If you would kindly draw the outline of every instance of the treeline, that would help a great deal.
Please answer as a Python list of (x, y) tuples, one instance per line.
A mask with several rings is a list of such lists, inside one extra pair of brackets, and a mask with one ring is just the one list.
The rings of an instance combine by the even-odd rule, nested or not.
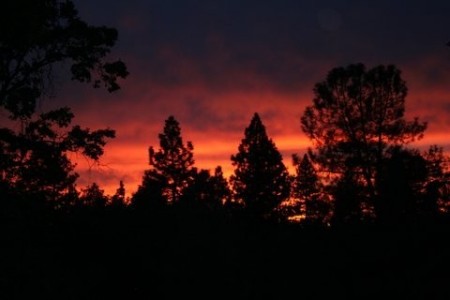
[(214, 209), (224, 208), (241, 211), (252, 217), (281, 221), (298, 219), (305, 224), (322, 226), (363, 223), (395, 225), (433, 222), (448, 215), (450, 196), (450, 175), (448, 167), (449, 158), (445, 155), (442, 147), (433, 145), (422, 152), (409, 144), (423, 137), (427, 124), (416, 118), (408, 121), (405, 117), (405, 104), (407, 88), (399, 70), (394, 66), (380, 66), (370, 69), (361, 64), (332, 69), (324, 81), (315, 84), (313, 104), (306, 108), (301, 119), (302, 131), (312, 140), (312, 146), (303, 156), (293, 155), (292, 159), (297, 174), (290, 176), (274, 143), (267, 135), (265, 128), (258, 114), (253, 116), (235, 155), (230, 156), (234, 170), (228, 185), (219, 165), (212, 176), (207, 170), (197, 170), (194, 166), (192, 143), (183, 144), (178, 122), (171, 116), (166, 121), (163, 132), (159, 135), (160, 147), (157, 151), (150, 146), (149, 159), (150, 165), (136, 194), (131, 198), (131, 205), (138, 208), (162, 205), (195, 204)]
[[(300, 219), (303, 223), (323, 226), (367, 222), (371, 223), (396, 224), (433, 221), (448, 214), (450, 179), (447, 159), (442, 148), (435, 145), (423, 152), (407, 146), (411, 142), (422, 137), (427, 125), (417, 120), (407, 121), (404, 117), (406, 93), (406, 85), (400, 76), (400, 71), (392, 66), (380, 66), (367, 71), (363, 65), (351, 65), (345, 68), (338, 68), (331, 70), (325, 81), (316, 85), (313, 105), (307, 107), (301, 119), (302, 129), (312, 140), (314, 147), (301, 157), (296, 155), (292, 157), (296, 172), (294, 176), (289, 175), (275, 144), (267, 135), (266, 130), (258, 114), (253, 116), (235, 155), (230, 156), (235, 170), (229, 181), (224, 177), (220, 165), (211, 174), (209, 170), (199, 170), (195, 167), (193, 146), (191, 142), (183, 143), (180, 125), (172, 115), (166, 120), (163, 131), (159, 136), (159, 149), (149, 147), (149, 159), (150, 169), (145, 172), (142, 182), (135, 194), (126, 201), (122, 182), (114, 196), (109, 199), (95, 183), (78, 193), (73, 186), (66, 192), (60, 193), (55, 205), (66, 210), (78, 206), (104, 207), (108, 204), (119, 207), (143, 210), (157, 210), (164, 206), (192, 206), (211, 211), (224, 210), (246, 214), (252, 217), (282, 221)], [(45, 188), (45, 184), (40, 183), (37, 190)], [(52, 174), (40, 174), (41, 178)]]
[[(378, 136), (373, 146), (370, 137), (361, 136), (361, 140), (368, 141), (366, 145), (344, 140), (338, 143), (338, 137), (318, 146), (302, 156), (292, 155), (296, 175), (289, 175), (275, 144), (268, 136), (259, 115), (255, 113), (238, 148), (238, 153), (230, 157), (235, 168), (234, 173), (228, 181), (224, 176), (219, 165), (212, 175), (209, 170), (200, 170), (195, 167), (193, 146), (191, 142), (183, 143), (180, 125), (174, 117), (169, 117), (159, 138), (160, 142), (159, 149), (149, 148), (149, 168), (144, 174), (141, 185), (131, 198), (125, 198), (125, 187), (121, 181), (115, 195), (107, 196), (95, 182), (80, 191), (76, 190), (75, 181), (69, 183), (67, 189), (58, 193), (40, 182), (51, 179), (52, 174), (40, 173), (38, 186), (26, 185), (4, 180), (2, 192), (6, 201), (32, 201), (61, 212), (70, 212), (83, 210), (126, 210), (157, 215), (172, 207), (178, 211), (212, 214), (223, 213), (228, 215), (280, 222), (293, 221), (308, 225), (323, 226), (364, 223), (395, 224), (431, 223), (447, 217), (449, 201), (449, 174), (447, 168), (448, 159), (441, 148), (433, 146), (421, 154), (417, 149), (408, 148), (398, 142), (406, 143), (407, 122), (403, 120), (389, 121), (406, 128), (395, 128), (400, 136), (393, 137), (397, 142), (389, 145), (387, 138)], [(310, 111), (313, 107), (308, 107), (302, 119), (304, 125)], [(331, 125), (327, 125), (327, 130), (334, 130)], [(358, 120), (370, 124), (371, 120)], [(343, 112), (335, 111), (333, 116)], [(420, 133), (426, 128), (423, 124)], [(356, 67), (350, 65), (347, 70)], [(72, 177), (67, 173), (67, 180)]]
[(106, 196), (96, 182), (79, 191), (76, 186), (77, 175), (67, 155), (72, 150), (97, 161), (101, 155), (107, 138), (114, 137), (114, 131), (109, 129), (93, 131), (76, 126), (66, 131), (73, 117), (68, 107), (42, 114), (36, 119), (24, 116), (18, 119), (22, 127), (18, 133), (6, 128), (1, 131), (2, 153), (2, 176), (0, 180), (2, 199), (8, 202), (33, 202), (61, 212), (69, 212), (86, 208), (99, 210), (109, 208), (157, 213), (168, 207), (187, 208), (186, 213), (195, 209), (208, 213), (224, 212), (228, 214), (278, 222), (297, 221), (307, 225), (324, 226), (363, 223), (370, 223), (394, 225), (434, 222), (447, 216), (450, 197), (450, 177), (448, 162), (442, 148), (435, 145), (422, 152), (407, 145), (413, 141), (422, 137), (427, 125), (416, 119), (409, 121), (404, 118), (406, 93), (406, 85), (400, 76), (400, 71), (393, 66), (381, 66), (368, 70), (361, 64), (330, 70), (326, 80), (315, 85), (313, 105), (307, 107), (301, 119), (302, 128), (314, 145), (301, 157), (294, 154), (292, 158), (296, 173), (290, 176), (275, 143), (268, 136), (259, 114), (255, 113), (245, 131), (237, 153), (230, 157), (235, 171), (228, 181), (219, 165), (213, 172), (196, 169), (194, 161), (194, 148), (191, 142), (183, 143), (179, 122), (171, 115), (165, 122), (163, 131), (159, 136), (159, 148), (149, 147), (149, 168), (145, 173), (136, 193), (130, 199), (125, 199), (125, 187), (121, 181), (114, 196)]
[(364, 223), (399, 225), (435, 222), (447, 216), (450, 197), (450, 174), (448, 168), (448, 160), (441, 147), (434, 145), (422, 152), (407, 145), (411, 142), (421, 138), (427, 126), (416, 118), (410, 122), (404, 118), (406, 91), (406, 85), (400, 76), (400, 71), (392, 66), (381, 66), (368, 70), (362, 65), (351, 65), (345, 68), (338, 68), (331, 70), (325, 81), (316, 85), (314, 104), (306, 108), (301, 121), (303, 131), (312, 139), (314, 147), (301, 157), (292, 155), (296, 175), (289, 175), (275, 144), (267, 135), (265, 128), (258, 114), (253, 116), (235, 155), (230, 156), (235, 170), (228, 183), (218, 165), (213, 175), (207, 170), (199, 170), (194, 167), (193, 146), (191, 142), (183, 143), (179, 123), (172, 116), (166, 120), (163, 132), (159, 135), (160, 143), (158, 151), (150, 146), (149, 153), (150, 169), (146, 171), (141, 185), (131, 199), (130, 206), (136, 209), (149, 210), (164, 206), (196, 206), (211, 211), (223, 210), (242, 213), (250, 217), (276, 221), (297, 220), (304, 224), (322, 226)]
[(302, 130), (311, 140), (312, 146), (305, 155), (292, 157), (297, 174), (290, 176), (274, 143), (268, 136), (259, 115), (255, 114), (245, 132), (236, 154), (231, 156), (234, 173), (227, 181), (219, 166), (212, 172), (194, 167), (193, 144), (183, 142), (179, 124), (172, 116), (167, 119), (161, 134), (159, 148), (149, 147), (149, 169), (145, 172), (141, 185), (129, 201), (124, 200), (124, 187), (121, 182), (116, 195), (107, 198), (96, 183), (79, 191), (76, 185), (78, 175), (68, 154), (75, 153), (98, 162), (108, 139), (115, 137), (115, 131), (110, 128), (95, 130), (71, 124), (75, 115), (66, 107), (39, 113), (38, 102), (52, 94), (55, 87), (55, 66), (66, 65), (73, 80), (92, 83), (94, 87), (105, 87), (110, 93), (119, 89), (119, 80), (128, 75), (125, 64), (119, 60), (109, 62), (106, 58), (117, 40), (117, 31), (112, 28), (91, 26), (81, 21), (72, 1), (4, 1), (1, 8), (0, 63), (0, 108), (4, 118), (0, 132), (0, 196), (5, 203), (28, 202), (60, 211), (68, 211), (81, 207), (100, 207), (112, 206), (130, 209), (150, 210), (165, 206), (189, 205), (211, 210), (239, 211), (253, 218), (281, 221), (300, 217), (305, 223), (323, 226), (363, 222), (387, 224), (430, 220), (447, 215), (450, 191), (448, 159), (438, 145), (421, 152), (408, 144), (422, 137), (428, 125), (418, 119), (405, 120), (406, 84), (395, 66), (380, 66), (370, 69), (361, 64), (332, 69), (324, 81), (315, 84), (312, 104), (306, 108), (300, 120)]

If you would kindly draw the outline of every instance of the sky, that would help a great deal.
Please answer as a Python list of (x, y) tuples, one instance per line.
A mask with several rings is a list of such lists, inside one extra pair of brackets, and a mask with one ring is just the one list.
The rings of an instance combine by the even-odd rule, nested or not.
[(394, 1), (390, 0), (366, 1), (318, 1), (282, 0), (267, 1), (239, 0), (218, 1), (210, 0), (73, 0), (81, 18), (92, 25), (103, 25), (116, 28), (119, 32), (118, 41), (111, 54), (111, 59), (121, 58), (127, 65), (131, 75), (121, 83), (121, 90), (111, 94), (104, 90), (92, 88), (86, 85), (62, 80), (58, 94), (48, 102), (49, 106), (69, 105), (76, 115), (75, 123), (94, 129), (109, 127), (116, 130), (117, 138), (109, 142), (99, 163), (93, 165), (75, 154), (72, 158), (78, 163), (77, 171), (81, 174), (79, 182), (80, 188), (96, 181), (108, 193), (113, 193), (118, 186), (119, 180), (123, 180), (129, 195), (136, 190), (148, 165), (148, 146), (159, 147), (158, 135), (162, 130), (166, 119), (172, 115), (180, 122), (183, 140), (193, 142), (196, 167), (213, 170), (219, 164), (229, 176), (233, 170), (229, 157), (235, 153), (253, 114), (258, 111), (268, 133), (282, 154), (286, 165), (292, 173), (292, 153), (303, 153), (312, 144), (301, 131), (300, 118), (306, 106), (312, 104), (314, 84), (323, 80), (332, 68), (362, 62), (369, 68), (382, 64), (394, 64), (400, 69), (409, 89), (406, 105), (407, 118), (418, 117), (429, 124), (424, 138), (414, 146), (425, 148), (428, 144), (439, 144), (450, 152), (450, 47), (446, 46), (450, 39), (450, 1)]

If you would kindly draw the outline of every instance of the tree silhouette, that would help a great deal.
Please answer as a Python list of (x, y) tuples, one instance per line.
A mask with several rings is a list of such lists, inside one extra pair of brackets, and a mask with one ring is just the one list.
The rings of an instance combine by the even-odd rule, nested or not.
[(184, 191), (182, 202), (197, 206), (202, 206), (212, 211), (220, 209), (230, 199), (231, 193), (229, 189), (227, 180), (223, 176), (222, 168), (219, 165), (215, 170), (212, 176), (208, 170), (201, 170), (195, 173), (193, 181)]
[(81, 194), (79, 199), (81, 206), (94, 208), (97, 209), (103, 208), (106, 206), (108, 199), (106, 195), (104, 194), (104, 190), (101, 189), (98, 184), (94, 182), (81, 191)]
[(124, 64), (120, 61), (109, 62), (104, 59), (114, 45), (117, 38), (117, 31), (111, 28), (89, 26), (79, 18), (72, 2), (52, 0), (41, 1), (23, 0), (15, 1), (7, 0), (0, 3), (0, 109), (4, 110), (9, 118), (9, 127), (0, 128), (0, 167), (1, 181), (8, 186), (8, 191), (17, 196), (31, 195), (35, 198), (56, 201), (72, 190), (77, 176), (67, 154), (71, 152), (81, 152), (88, 158), (96, 160), (103, 154), (103, 148), (108, 138), (114, 137), (114, 131), (109, 129), (93, 131), (70, 125), (74, 116), (69, 108), (61, 108), (37, 115), (36, 110), (37, 101), (53, 94), (54, 78), (62, 72), (54, 72), (60, 66), (69, 65), (72, 79), (82, 82), (92, 82), (97, 87), (103, 84), (110, 92), (119, 89), (117, 79), (126, 77), (128, 73)]
[(210, 182), (212, 188), (213, 196), (213, 202), (216, 207), (222, 206), (231, 201), (231, 191), (227, 180), (224, 176), (223, 171), (221, 166), (217, 166), (214, 171), (214, 175), (211, 177)]
[(326, 201), (322, 190), (319, 178), (307, 154), (305, 154), (301, 160), (297, 155), (293, 155), (293, 164), (296, 168), (296, 174), (292, 186), (294, 198), (299, 199), (301, 204), (303, 204), (304, 208), (302, 212), (305, 215), (306, 221), (314, 223), (323, 223), (326, 219), (330, 209), (329, 205)]
[[(168, 203), (174, 203), (178, 202), (185, 188), (192, 182), (194, 173), (193, 164), (194, 166), (193, 151), (193, 146), (191, 141), (184, 145), (181, 135), (181, 130), (178, 121), (171, 115), (165, 122), (163, 133), (159, 134), (160, 146), (159, 150), (155, 151), (153, 147), (149, 147), (149, 161), (151, 168), (145, 176), (149, 176), (159, 181), (162, 186), (162, 194)], [(147, 180), (144, 177), (144, 182)]]
[(73, 80), (84, 82), (92, 82), (96, 88), (103, 83), (110, 92), (119, 89), (117, 79), (126, 77), (128, 73), (125, 64), (120, 61), (108, 62), (104, 59), (114, 45), (118, 35), (116, 30), (112, 28), (90, 26), (80, 19), (72, 1), (47, 0), (43, 1), (25, 0), (6, 0), (1, 2), (0, 7), (0, 107), (5, 108), (13, 119), (30, 118), (35, 111), (37, 98), (49, 93), (55, 76), (54, 67), (59, 63), (68, 63)]
[(119, 184), (119, 188), (117, 189), (115, 194), (111, 197), (110, 205), (113, 207), (118, 208), (123, 208), (126, 204), (125, 194), (126, 192), (124, 184), (122, 180), (120, 180)]
[(67, 107), (38, 115), (36, 120), (28, 119), (24, 128), (19, 133), (5, 127), (0, 129), (0, 156), (3, 160), (0, 164), (0, 171), (2, 175), (2, 181), (6, 182), (10, 188), (15, 190), (15, 194), (31, 195), (35, 198), (41, 199), (48, 202), (53, 201), (55, 206), (59, 206), (58, 199), (72, 188), (78, 176), (74, 171), (74, 166), (67, 156), (69, 152), (80, 152), (87, 157), (96, 160), (103, 154), (103, 147), (106, 143), (106, 138), (112, 138), (116, 135), (112, 129), (106, 129), (91, 131), (77, 126), (67, 129), (74, 116)]
[(268, 138), (265, 128), (261, 121), (259, 115), (255, 113), (249, 125), (245, 130), (245, 135), (239, 146), (237, 154), (231, 156), (232, 163), (235, 168), (234, 174), (230, 179), (233, 189), (234, 197), (245, 205), (247, 211), (255, 216), (266, 217), (270, 216), (274, 210), (281, 202), (289, 197), (290, 189), (289, 175), (282, 161), (282, 157), (272, 140)]
[(130, 206), (137, 210), (144, 211), (157, 211), (163, 208), (167, 203), (167, 199), (163, 195), (164, 188), (167, 187), (166, 177), (160, 174), (151, 168), (150, 170), (145, 170), (142, 182), (138, 187), (137, 191), (132, 195)]
[(346, 172), (363, 184), (364, 192), (372, 202), (370, 205), (376, 205), (378, 177), (386, 154), (389, 149), (398, 145), (405, 145), (414, 140), (421, 137), (426, 127), (426, 123), (420, 123), (417, 118), (411, 121), (404, 120), (405, 100), (407, 93), (406, 85), (400, 75), (400, 71), (394, 66), (379, 66), (367, 71), (364, 65), (358, 64), (342, 68), (335, 68), (328, 73), (326, 80), (317, 84), (314, 89), (315, 96), (312, 106), (307, 107), (301, 119), (302, 129), (314, 143), (315, 150), (311, 157), (326, 170), (341, 177)]
[(433, 144), (423, 155), (426, 162), (427, 174), (427, 179), (424, 187), (425, 191), (425, 197), (423, 200), (422, 207), (424, 211), (431, 215), (431, 217), (436, 216), (441, 211), (448, 212), (448, 208), (450, 201), (450, 174), (448, 170), (449, 157), (444, 154), (443, 148)]

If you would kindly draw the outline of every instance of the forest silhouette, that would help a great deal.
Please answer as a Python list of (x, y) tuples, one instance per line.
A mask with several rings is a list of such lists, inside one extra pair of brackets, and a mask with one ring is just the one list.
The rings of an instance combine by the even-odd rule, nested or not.
[(227, 179), (218, 165), (213, 172), (195, 167), (193, 142), (183, 142), (181, 126), (173, 115), (167, 118), (159, 135), (159, 145), (149, 147), (149, 165), (136, 192), (128, 199), (121, 180), (114, 195), (106, 195), (97, 182), (79, 190), (76, 184), (78, 175), (68, 154), (79, 153), (94, 161), (100, 160), (107, 141), (116, 135), (111, 128), (93, 130), (72, 124), (74, 116), (68, 106), (38, 114), (37, 103), (51, 92), (56, 74), (53, 67), (64, 63), (73, 79), (113, 92), (120, 88), (119, 81), (129, 75), (125, 63), (107, 59), (119, 35), (113, 28), (91, 26), (80, 20), (72, 1), (7, 1), (0, 5), (0, 108), (7, 117), (0, 130), (0, 229), (2, 240), (0, 255), (0, 295), (3, 300), (42, 297), (49, 299), (135, 299), (189, 297), (227, 298), (348, 297), (444, 298), (450, 296), (447, 286), (450, 248), (446, 241), (450, 231), (450, 175), (447, 158), (441, 146), (433, 145), (424, 152), (410, 145), (425, 134), (427, 124), (417, 119), (405, 119), (406, 84), (399, 69), (392, 65), (369, 68), (359, 63), (332, 69), (323, 81), (313, 86), (314, 98), (299, 120), (303, 131), (311, 141), (311, 146), (304, 155), (293, 154), (294, 175), (289, 174), (275, 143), (267, 134), (262, 118), (256, 112), (252, 117), (235, 154), (230, 157), (235, 172)]

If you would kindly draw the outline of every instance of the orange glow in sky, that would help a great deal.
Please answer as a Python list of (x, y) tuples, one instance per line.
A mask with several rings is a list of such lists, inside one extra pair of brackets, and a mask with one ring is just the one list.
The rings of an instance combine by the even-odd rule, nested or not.
[[(293, 172), (291, 164), (291, 156), (295, 153), (302, 153), (310, 144), (301, 131), (299, 119), (301, 114), (295, 99), (296, 95), (261, 95), (258, 91), (258, 95), (240, 93), (227, 95), (223, 95), (224, 99), (215, 103), (213, 109), (219, 113), (208, 120), (208, 108), (198, 109), (196, 125), (185, 121), (186, 112), (179, 108), (172, 113), (180, 123), (184, 142), (191, 141), (194, 146), (194, 152), (195, 166), (200, 169), (208, 169), (212, 171), (218, 165), (222, 166), (225, 176), (230, 176), (233, 171), (230, 159), (231, 155), (236, 153), (247, 126), (254, 112), (259, 112), (268, 133), (283, 155), (286, 166)], [(148, 168), (148, 146), (159, 147), (158, 135), (163, 129), (164, 121), (169, 115), (159, 115), (151, 124), (141, 123), (136, 120), (145, 117), (147, 111), (151, 111), (150, 107), (142, 107), (140, 103), (137, 107), (128, 106), (126, 114), (132, 114), (136, 116), (135, 121), (113, 124), (109, 126), (117, 130), (117, 138), (109, 142), (105, 149), (105, 154), (101, 159), (99, 164), (89, 164), (84, 158), (77, 156), (72, 157), (78, 164), (77, 171), (82, 175), (79, 181), (79, 188), (93, 182), (98, 182), (107, 194), (114, 193), (120, 180), (124, 180), (126, 189), (129, 194), (134, 192), (142, 179), (143, 171)], [(89, 112), (85, 112), (80, 123), (85, 124), (92, 124), (92, 128), (101, 126)], [(106, 114), (119, 115), (115, 110), (120, 108), (108, 107)], [(89, 111), (96, 112), (98, 108), (90, 107)], [(223, 103), (228, 103), (229, 108), (221, 107)], [(273, 110), (273, 102), (280, 110)], [(251, 103), (256, 96), (258, 103)], [(228, 116), (235, 113), (237, 116)]]
[[(283, 155), (284, 161), (290, 172), (294, 172), (291, 155), (295, 153), (302, 154), (312, 145), (300, 129), (300, 117), (305, 107), (311, 103), (312, 93), (277, 93), (273, 91), (242, 91), (223, 93), (216, 95), (201, 87), (177, 90), (158, 90), (157, 102), (147, 101), (145, 97), (152, 97), (144, 93), (138, 101), (132, 102), (123, 109), (121, 102), (113, 103), (103, 111), (105, 118), (94, 117), (97, 111), (96, 100), (90, 101), (90, 107), (84, 107), (85, 111), (79, 119), (81, 124), (90, 124), (91, 128), (109, 126), (117, 130), (117, 138), (109, 142), (105, 149), (105, 154), (101, 159), (100, 163), (89, 167), (85, 160), (77, 157), (78, 171), (81, 175), (78, 187), (83, 187), (89, 183), (98, 182), (108, 195), (114, 193), (120, 180), (124, 180), (128, 195), (132, 194), (140, 183), (144, 170), (148, 168), (148, 146), (159, 147), (158, 134), (163, 130), (164, 120), (171, 114), (181, 123), (183, 141), (193, 141), (195, 164), (196, 168), (213, 170), (218, 165), (222, 166), (226, 177), (233, 173), (230, 156), (235, 153), (254, 112), (259, 112), (268, 133)], [(448, 152), (450, 144), (450, 123), (436, 105), (430, 106), (430, 101), (447, 101), (450, 97), (445, 91), (446, 87), (439, 91), (435, 90), (431, 93), (415, 91), (413, 86), (407, 100), (407, 117), (419, 116), (430, 124), (423, 139), (414, 143), (415, 147), (426, 148), (432, 144), (443, 145)], [(153, 105), (158, 106), (160, 110), (167, 106), (165, 113), (155, 112)], [(207, 98), (215, 98), (216, 101), (209, 103)], [(167, 103), (158, 99), (160, 98), (168, 99)]]
[[(90, 168), (82, 158), (78, 158), (79, 188), (96, 181), (109, 194), (114, 193), (122, 179), (129, 196), (136, 190), (148, 165), (148, 146), (159, 147), (158, 135), (162, 130), (166, 119), (172, 115), (179, 121), (184, 141), (193, 141), (195, 167), (213, 170), (219, 164), (227, 177), (234, 172), (229, 157), (235, 153), (253, 114), (258, 111), (269, 135), (282, 153), (285, 165), (293, 172), (291, 154), (303, 154), (311, 144), (301, 130), (300, 119), (306, 106), (312, 103), (314, 84), (323, 80), (332, 68), (355, 63), (364, 63), (368, 69), (380, 64), (395, 64), (401, 71), (409, 91), (406, 101), (406, 119), (417, 117), (429, 124), (424, 138), (413, 145), (425, 150), (431, 144), (439, 144), (450, 153), (450, 49), (445, 45), (449, 39), (447, 7), (448, 3), (444, 1), (437, 6), (416, 2), (407, 7), (394, 1), (378, 1), (369, 6), (355, 3), (345, 6), (337, 6), (334, 1), (273, 1), (264, 5), (256, 5), (251, 1), (231, 1), (117, 1), (106, 10), (99, 10), (95, 1), (76, 1), (81, 16), (91, 23), (116, 27), (119, 32), (118, 43), (112, 54), (121, 58), (128, 66), (131, 75), (121, 83), (122, 90), (112, 94), (75, 83), (65, 84), (55, 106), (68, 105), (75, 112), (75, 123), (93, 129), (109, 127), (116, 130), (117, 138), (109, 142), (99, 164)], [(332, 11), (332, 19), (323, 11)]]

